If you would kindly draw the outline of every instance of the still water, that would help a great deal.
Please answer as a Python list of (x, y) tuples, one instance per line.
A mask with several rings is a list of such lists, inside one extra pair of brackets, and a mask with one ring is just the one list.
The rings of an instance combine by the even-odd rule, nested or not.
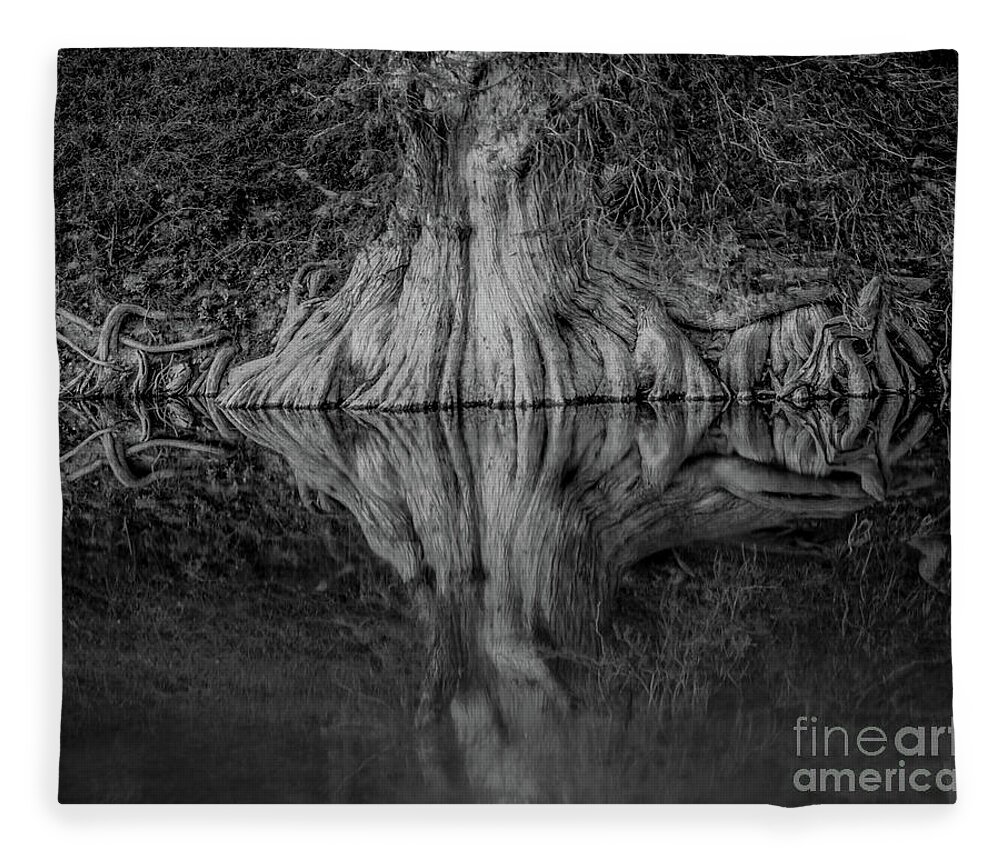
[(60, 799), (65, 802), (765, 802), (948, 802), (955, 799), (951, 728), (947, 418), (915, 402), (848, 400), (805, 410), (780, 405), (654, 404), (408, 414), (228, 411), (194, 400), (117, 409), (75, 402), (62, 405), (64, 674)]

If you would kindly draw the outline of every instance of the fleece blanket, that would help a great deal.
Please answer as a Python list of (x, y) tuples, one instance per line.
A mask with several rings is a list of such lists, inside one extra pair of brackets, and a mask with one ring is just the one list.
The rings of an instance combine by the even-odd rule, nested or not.
[(63, 50), (60, 54), (54, 141), (63, 532), (63, 687), (59, 798), (64, 803), (564, 802), (575, 803), (953, 803), (956, 793), (951, 697), (949, 490), (951, 242), (957, 124), (957, 59), (953, 51), (833, 57), (555, 54), (217, 49)]

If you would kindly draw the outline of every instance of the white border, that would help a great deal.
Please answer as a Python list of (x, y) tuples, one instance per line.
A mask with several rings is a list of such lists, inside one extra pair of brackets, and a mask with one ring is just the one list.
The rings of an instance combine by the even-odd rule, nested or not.
[[(2, 843), (13, 858), (63, 852), (75, 858), (210, 856), (378, 856), (384, 849), (419, 855), (620, 856), (635, 850), (655, 856), (691, 851), (699, 856), (891, 856), (952, 854), (968, 843), (997, 844), (991, 826), (998, 776), (994, 622), (997, 593), (992, 514), (997, 479), (990, 439), (996, 408), (988, 372), (996, 358), (998, 212), (995, 24), (972, 3), (876, 2), (706, 2), (685, 4), (496, 2), (380, 2), (363, 11), (347, 3), (256, 2), (211, 5), (203, 0), (150, 3), (125, 2), (27, 3), (6, 5), (3, 62), (3, 164), (8, 180), (1, 205), (8, 311), (3, 313), (4, 439), (2, 631), (3, 675)], [(55, 803), (60, 683), (59, 501), (55, 393), (51, 172), (56, 50), (63, 47), (186, 45), (219, 45), (761, 53), (848, 53), (952, 47), (960, 51), (960, 150), (954, 319), (953, 482), (954, 638), (959, 803), (953, 808), (813, 808), (793, 811), (764, 807), (508, 808), (60, 807)]]

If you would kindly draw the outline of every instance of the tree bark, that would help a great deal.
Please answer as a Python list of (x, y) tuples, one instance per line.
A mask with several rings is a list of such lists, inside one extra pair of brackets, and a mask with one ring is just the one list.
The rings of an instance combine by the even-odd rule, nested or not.
[[(503, 63), (477, 60), (469, 62), (457, 93), (423, 93), (424, 108), (406, 123), (407, 163), (395, 224), (358, 259), (343, 289), (289, 325), (275, 354), (235, 369), (221, 398), (226, 406), (332, 406), (403, 409), (464, 404), (533, 405), (595, 400), (628, 400), (637, 396), (723, 398), (726, 390), (673, 319), (708, 329), (734, 328), (754, 318), (825, 297), (822, 280), (787, 284), (779, 295), (738, 302), (727, 301), (727, 290), (704, 272), (657, 266), (653, 255), (637, 243), (621, 243), (606, 232), (589, 234), (578, 222), (582, 193), (571, 170), (541, 146), (548, 102), (535, 77)], [(572, 68), (553, 92), (567, 99), (575, 95)]]

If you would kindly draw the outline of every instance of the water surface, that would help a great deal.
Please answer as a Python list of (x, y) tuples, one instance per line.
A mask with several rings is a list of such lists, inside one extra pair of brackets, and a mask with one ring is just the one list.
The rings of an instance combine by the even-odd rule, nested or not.
[[(779, 803), (951, 801), (948, 469), (946, 419), (915, 402), (854, 400), (806, 410), (774, 405), (662, 404), (408, 414), (229, 411), (195, 401), (122, 409), (64, 403), (61, 426), (64, 452), (64, 690), (60, 798), (69, 802), (750, 801)], [(865, 727), (885, 732), (885, 752), (856, 738)]]

